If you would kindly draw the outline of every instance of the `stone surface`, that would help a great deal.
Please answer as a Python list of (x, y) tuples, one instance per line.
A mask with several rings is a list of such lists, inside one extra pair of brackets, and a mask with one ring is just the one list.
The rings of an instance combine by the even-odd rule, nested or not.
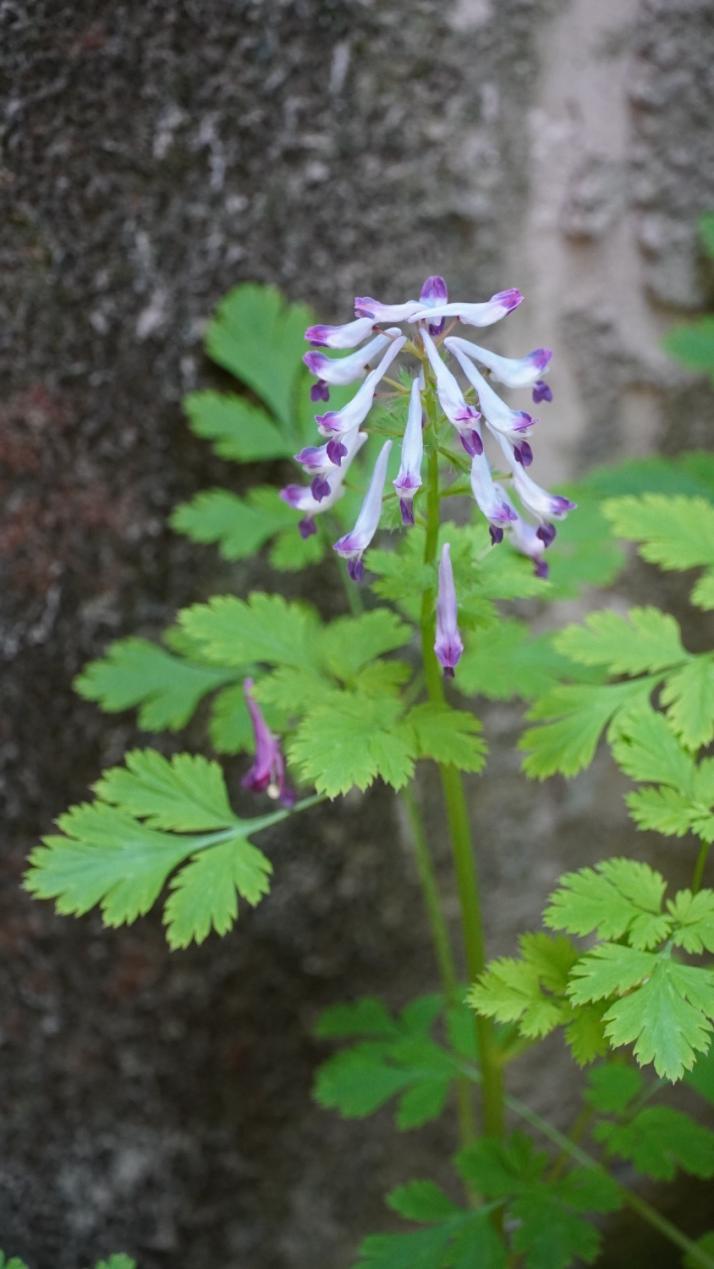
[[(618, 454), (707, 443), (712, 394), (671, 366), (658, 349), (660, 335), (673, 318), (712, 297), (693, 231), (695, 214), (714, 204), (709, 125), (712, 113), (711, 8), (704, 0), (466, 0), (439, 6), (427, 0), (183, 0), (182, 5), (133, 0), (0, 0), (5, 83), (0, 292), (0, 455), (3, 708), (0, 714), (0, 784), (6, 824), (0, 868), (0, 1107), (0, 1241), (39, 1269), (75, 1269), (122, 1245), (150, 1269), (185, 1259), (198, 1269), (305, 1269), (348, 1266), (361, 1232), (389, 1226), (380, 1195), (406, 1174), (440, 1176), (450, 1144), (447, 1128), (396, 1139), (386, 1118), (344, 1125), (309, 1104), (310, 1077), (323, 1051), (309, 1036), (318, 1009), (336, 999), (380, 991), (399, 1003), (434, 980), (409, 854), (383, 833), (392, 811), (383, 794), (346, 800), (273, 839), (277, 889), (232, 938), (170, 957), (153, 916), (129, 931), (105, 933), (94, 919), (66, 922), (25, 898), (18, 885), (28, 847), (138, 735), (127, 717), (108, 720), (71, 695), (70, 681), (84, 662), (120, 634), (159, 631), (189, 599), (267, 581), (259, 560), (229, 571), (168, 532), (165, 519), (175, 501), (227, 474), (187, 432), (179, 408), (184, 391), (213, 380), (200, 348), (202, 323), (221, 294), (240, 279), (272, 281), (337, 318), (355, 291), (400, 296), (437, 268), (470, 296), (519, 284), (529, 298), (501, 338), (556, 349), (555, 392), (538, 458), (544, 478)], [(474, 805), (493, 950), (505, 952), (534, 917), (560, 868), (633, 847), (616, 779), (606, 758), (571, 785), (528, 786), (517, 772), (518, 711), (496, 709), (487, 718), (496, 759)], [(561, 1085), (552, 1078), (557, 1049), (544, 1047), (515, 1077), (537, 1106), (566, 1117)], [(448, 853), (438, 831), (440, 870), (448, 883)], [(625, 1263), (613, 1246), (602, 1263)]]

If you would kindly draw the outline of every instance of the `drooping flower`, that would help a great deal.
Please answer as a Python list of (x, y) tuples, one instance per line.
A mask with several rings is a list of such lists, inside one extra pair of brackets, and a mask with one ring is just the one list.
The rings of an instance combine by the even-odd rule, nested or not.
[(456, 354), (458, 349), (469, 358), (476, 360), (490, 370), (494, 378), (506, 386), (512, 388), (530, 387), (534, 385), (553, 357), (551, 350), (544, 348), (536, 349), (521, 358), (510, 358), (502, 356), (460, 337), (453, 336), (445, 340), (445, 345)]
[(522, 302), (524, 296), (517, 289), (513, 288), (494, 294), (488, 302), (475, 304), (458, 302), (453, 302), (436, 305), (430, 308), (423, 308), (412, 314), (409, 320), (416, 321), (423, 319), (432, 320), (436, 317), (456, 317), (465, 324), (480, 327), (488, 326), (502, 319)]
[(544, 523), (552, 519), (563, 519), (568, 512), (575, 509), (576, 504), (566, 497), (549, 493), (536, 483), (525, 471), (522, 465), (515, 463), (512, 469), (515, 489), (523, 505), (540, 521)]
[(305, 333), (305, 338), (315, 346), (343, 349), (356, 348), (371, 333), (374, 327), (373, 321), (368, 318), (358, 318), (360, 319), (339, 325), (326, 325), (320, 324), (309, 327)]
[[(304, 486), (293, 484), (287, 486), (280, 491), (281, 500), (304, 514), (298, 525), (301, 535), (305, 538), (316, 532), (314, 517), (318, 514), (330, 509), (343, 494), (343, 482), (351, 463), (368, 438), (367, 433), (356, 430), (344, 437), (344, 453), (341, 465), (319, 466), (309, 468), (307, 461), (302, 464), (313, 472), (313, 480), (310, 486)], [(316, 481), (322, 481), (330, 486), (327, 491), (318, 486), (317, 494), (314, 487)], [(313, 453), (327, 455), (328, 446), (314, 448)], [(299, 453), (304, 457), (308, 451), (304, 450)], [(325, 474), (329, 469), (329, 480)]]
[(392, 327), (387, 331), (376, 336), (360, 349), (346, 357), (337, 359), (331, 358), (320, 352), (314, 350), (303, 355), (303, 362), (318, 381), (311, 391), (312, 399), (329, 400), (329, 385), (347, 385), (364, 376), (371, 362), (390, 343), (393, 338), (402, 336), (398, 327)]
[[(448, 291), (445, 279), (439, 275), (432, 275), (426, 279), (421, 289), (419, 299), (424, 306), (430, 308), (448, 302)], [(428, 329), (431, 335), (436, 336), (440, 335), (444, 328), (446, 319), (442, 318), (430, 324)]]
[(321, 433), (328, 437), (342, 437), (361, 425), (372, 407), (374, 396), (377, 386), (407, 341), (404, 335), (392, 341), (384, 353), (377, 367), (369, 373), (353, 398), (339, 411), (332, 411), (316, 416), (316, 423)]
[(481, 409), (485, 417), (489, 430), (507, 437), (517, 446), (528, 435), (537, 421), (525, 411), (511, 409), (493, 390), (465, 352), (463, 346), (468, 341), (446, 339), (445, 344), (453, 353), (470, 382), (477, 392)]
[(517, 550), (528, 557), (533, 561), (536, 576), (544, 579), (548, 577), (549, 567), (544, 558), (544, 552), (549, 543), (544, 541), (536, 527), (517, 515), (511, 526), (512, 541)]
[(443, 361), (431, 337), (426, 330), (421, 330), (422, 339), (436, 382), (436, 390), (440, 405), (445, 415), (458, 431), (462, 445), (469, 455), (479, 454), (483, 452), (483, 443), (480, 433), (475, 425), (480, 418), (480, 412), (473, 406), (466, 403), (463, 394), (455, 377)]
[(255, 743), (255, 757), (252, 765), (241, 781), (242, 786), (255, 792), (266, 792), (270, 798), (279, 800), (284, 806), (292, 806), (295, 800), (295, 794), (287, 784), (284, 760), (279, 740), (273, 735), (252, 693), (253, 681), (247, 677), (243, 684), (244, 697), (251, 721)]
[(450, 544), (444, 543), (439, 563), (436, 617), (436, 637), (434, 645), (434, 652), (443, 669), (445, 676), (453, 677), (455, 668), (462, 654), (464, 646), (457, 623), (457, 604), (450, 550)]
[(333, 549), (347, 560), (349, 573), (353, 580), (359, 581), (364, 577), (363, 555), (377, 531), (381, 513), (383, 493), (392, 441), (388, 440), (384, 444), (376, 461), (369, 486), (353, 530), (339, 539), (334, 545)]
[(532, 398), (534, 403), (538, 404), (542, 402), (551, 402), (553, 399), (553, 393), (548, 383), (539, 378), (533, 385)]
[(424, 377), (420, 376), (412, 381), (407, 421), (402, 443), (400, 468), (397, 476), (393, 483), (400, 500), (400, 508), (403, 525), (414, 525), (413, 500), (414, 495), (421, 486), (421, 469), (423, 457), (423, 413), (421, 395)]
[(411, 300), (395, 305), (388, 305), (370, 297), (355, 297), (354, 304), (354, 310), (357, 317), (364, 320), (368, 318), (373, 322), (398, 322), (412, 320), (415, 313), (422, 309), (423, 305), (421, 301)]
[(515, 521), (517, 515), (504, 490), (493, 478), (488, 460), (482, 453), (472, 458), (470, 478), (474, 497), (482, 513), (496, 532), (491, 534), (492, 540), (496, 542), (502, 540), (504, 527)]

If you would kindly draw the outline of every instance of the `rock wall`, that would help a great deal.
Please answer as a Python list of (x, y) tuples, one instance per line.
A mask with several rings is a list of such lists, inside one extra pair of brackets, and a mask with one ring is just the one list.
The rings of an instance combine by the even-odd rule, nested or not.
[[(425, 272), (444, 271), (455, 292), (476, 296), (517, 284), (529, 298), (503, 334), (517, 348), (546, 343), (556, 348), (555, 402), (539, 451), (544, 479), (620, 454), (707, 443), (712, 394), (664, 359), (657, 341), (674, 318), (711, 300), (711, 280), (695, 243), (695, 215), (713, 206), (711, 8), (707, 0), (354, 0), (181, 0), (0, 1), (1, 54), (9, 87), (3, 106), (0, 454), (3, 708), (0, 714), (0, 782), (7, 826), (0, 862), (0, 1120), (0, 1242), (39, 1269), (73, 1269), (120, 1245), (138, 1255), (142, 1269), (157, 1269), (181, 1255), (197, 1268), (301, 1269), (347, 1265), (361, 1231), (383, 1227), (382, 1190), (403, 1177), (403, 1149), (384, 1121), (344, 1126), (309, 1105), (310, 1074), (321, 1053), (308, 1036), (317, 1008), (337, 998), (380, 990), (398, 1002), (429, 980), (432, 965), (407, 850), (381, 844), (391, 805), (379, 792), (301, 822), (299, 839), (275, 838), (276, 892), (233, 938), (169, 958), (156, 919), (109, 935), (94, 921), (59, 921), (17, 888), (27, 850), (55, 816), (138, 737), (127, 719), (106, 720), (71, 695), (71, 676), (115, 636), (160, 630), (179, 605), (226, 584), (240, 590), (260, 575), (252, 565), (222, 576), (213, 556), (170, 535), (165, 522), (173, 503), (226, 473), (187, 434), (179, 406), (183, 392), (211, 380), (200, 346), (202, 322), (224, 290), (241, 279), (269, 280), (338, 319), (355, 293), (410, 294)], [(557, 781), (536, 790), (519, 778), (512, 745), (517, 715), (495, 710), (489, 726), (498, 757), (475, 807), (494, 949), (505, 950), (539, 906), (561, 865), (625, 846), (629, 830), (607, 760), (567, 789)], [(410, 1171), (426, 1175), (451, 1146), (442, 1130), (409, 1139)], [(542, 1107), (556, 1100), (546, 1051), (518, 1077)]]

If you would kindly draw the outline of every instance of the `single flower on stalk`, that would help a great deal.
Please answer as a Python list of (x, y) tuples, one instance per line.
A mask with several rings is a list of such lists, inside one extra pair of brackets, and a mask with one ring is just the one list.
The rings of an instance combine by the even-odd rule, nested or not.
[(457, 623), (457, 604), (452, 564), (450, 554), (450, 544), (445, 543), (442, 548), (438, 572), (438, 590), (436, 612), (436, 635), (434, 651), (446, 677), (454, 677), (455, 668), (463, 652), (464, 647)]
[[(316, 414), (316, 424), (327, 443), (304, 448), (296, 457), (311, 478), (310, 486), (288, 486), (280, 496), (303, 513), (299, 528), (304, 535), (315, 531), (314, 516), (332, 506), (341, 493), (345, 470), (366, 438), (368, 417), (388, 369), (393, 389), (404, 396), (404, 428), (399, 471), (393, 482), (404, 525), (414, 524), (413, 497), (422, 484), (421, 468), (426, 445), (448, 458), (449, 439), (438, 417), (431, 420), (424, 410), (434, 398), (470, 459), (470, 484), (476, 504), (488, 522), (493, 545), (508, 539), (514, 548), (531, 559), (539, 577), (548, 574), (543, 554), (555, 537), (554, 520), (560, 520), (575, 506), (570, 500), (542, 489), (526, 471), (534, 460), (531, 436), (536, 421), (528, 411), (510, 406), (491, 386), (491, 379), (512, 390), (530, 389), (535, 402), (552, 400), (552, 391), (542, 377), (552, 359), (550, 349), (538, 348), (521, 357), (505, 357), (454, 333), (455, 327), (486, 327), (504, 319), (520, 305), (524, 297), (515, 287), (500, 291), (481, 303), (450, 301), (445, 280), (436, 274), (426, 278), (418, 298), (388, 304), (369, 296), (356, 297), (354, 319), (342, 325), (311, 325), (306, 338), (321, 350), (356, 350), (344, 357), (332, 357), (326, 352), (308, 352), (303, 360), (316, 377), (314, 399), (327, 399), (330, 385), (362, 381), (351, 400), (339, 410)], [(335, 550), (348, 560), (350, 575), (358, 581), (364, 574), (363, 558), (379, 526), (390, 442), (381, 451), (356, 525), (335, 544)], [(394, 382), (399, 354), (417, 355), (419, 366), (409, 389)], [(507, 475), (494, 481), (485, 439), (506, 457)], [(463, 471), (463, 459), (453, 454), (456, 471)]]
[(255, 744), (255, 755), (253, 763), (241, 782), (243, 787), (258, 793), (266, 792), (269, 797), (280, 801), (282, 805), (293, 806), (295, 799), (295, 793), (287, 784), (284, 760), (279, 740), (273, 735), (252, 693), (253, 685), (252, 679), (246, 678), (243, 684), (244, 697), (251, 721)]

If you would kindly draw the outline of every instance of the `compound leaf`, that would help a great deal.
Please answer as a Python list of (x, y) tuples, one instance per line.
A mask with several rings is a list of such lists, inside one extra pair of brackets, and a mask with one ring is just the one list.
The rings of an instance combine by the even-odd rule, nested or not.
[(219, 457), (244, 462), (275, 459), (289, 456), (294, 448), (290, 438), (282, 434), (266, 412), (242, 397), (208, 390), (189, 393), (183, 401), (191, 430), (201, 438), (211, 441), (214, 450)]
[(354, 786), (365, 790), (377, 776), (395, 788), (400, 788), (411, 778), (414, 765), (414, 739), (411, 729), (399, 720), (400, 703), (392, 698), (371, 698), (346, 692), (335, 696), (328, 705), (318, 705), (303, 718), (289, 744), (289, 757), (300, 767), (303, 778), (314, 783), (318, 791), (332, 798)]
[(714, 1133), (678, 1110), (663, 1106), (645, 1108), (627, 1123), (602, 1122), (595, 1125), (594, 1135), (604, 1146), (608, 1154), (629, 1160), (640, 1173), (660, 1180), (673, 1180), (678, 1170), (705, 1179), (714, 1175)]
[(238, 821), (229, 803), (221, 766), (199, 755), (179, 754), (169, 760), (155, 750), (133, 750), (126, 754), (123, 766), (108, 769), (93, 788), (100, 800), (117, 806), (137, 819), (145, 819), (150, 828), (186, 831), (226, 827)]
[(671, 919), (662, 913), (662, 901), (666, 885), (663, 877), (645, 864), (627, 859), (612, 859), (601, 862), (595, 869), (588, 868), (564, 875), (544, 915), (544, 922), (550, 927), (583, 936), (595, 931), (604, 939), (618, 939), (626, 935), (633, 947), (646, 949), (654, 946), (666, 937), (671, 927)]
[(262, 852), (245, 839), (236, 838), (205, 849), (195, 856), (171, 881), (171, 892), (165, 906), (164, 917), (169, 945), (174, 949), (187, 947), (192, 941), (202, 943), (212, 929), (221, 936), (231, 929), (238, 916), (238, 894), (254, 907), (269, 890), (272, 865)]
[(200, 603), (183, 610), (179, 617), (182, 629), (200, 648), (206, 659), (237, 667), (247, 667), (257, 663), (313, 668), (319, 665), (317, 650), (319, 623), (313, 612), (301, 604), (287, 601), (280, 596), (254, 593), (245, 601), (233, 596), (216, 596), (207, 603)]
[(673, 617), (653, 607), (632, 608), (625, 616), (608, 610), (591, 613), (582, 624), (567, 627), (555, 637), (555, 646), (562, 655), (585, 665), (604, 666), (613, 674), (637, 675), (662, 669), (680, 663), (688, 656), (682, 645), (679, 626)]
[(669, 496), (651, 493), (640, 496), (608, 500), (604, 505), (604, 512), (616, 533), (639, 543), (639, 552), (645, 560), (670, 570), (684, 570), (714, 563), (714, 505), (703, 497)]
[(481, 734), (481, 724), (470, 712), (432, 703), (423, 703), (411, 709), (405, 721), (415, 732), (418, 758), (430, 758), (439, 763), (456, 765), (461, 771), (478, 772), (483, 768), (486, 758), (486, 746)]
[(557, 687), (536, 702), (527, 716), (537, 724), (526, 730), (518, 745), (527, 752), (523, 764), (526, 774), (541, 779), (559, 772), (565, 775), (574, 775), (590, 763), (603, 730), (624, 710), (647, 699), (655, 683), (652, 679), (644, 678), (630, 682), (600, 685), (586, 684), (568, 684)]

